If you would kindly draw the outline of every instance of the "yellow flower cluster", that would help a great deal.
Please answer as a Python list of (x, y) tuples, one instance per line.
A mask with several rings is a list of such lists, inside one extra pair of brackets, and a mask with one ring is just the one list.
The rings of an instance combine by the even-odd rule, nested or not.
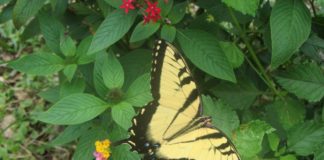
[(102, 141), (96, 141), (95, 144), (96, 148), (96, 152), (101, 154), (102, 155), (104, 159), (108, 159), (110, 156), (110, 149), (109, 149), (111, 142), (107, 139), (106, 139)]

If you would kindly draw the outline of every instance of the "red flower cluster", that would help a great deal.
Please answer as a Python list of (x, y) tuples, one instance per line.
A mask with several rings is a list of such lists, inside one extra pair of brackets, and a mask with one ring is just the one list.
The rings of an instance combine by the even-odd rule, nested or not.
[(144, 24), (145, 24), (151, 21), (152, 19), (155, 23), (156, 22), (161, 18), (160, 13), (161, 13), (161, 9), (157, 7), (157, 2), (153, 3), (152, 3), (148, 1), (145, 2), (147, 2), (147, 6), (148, 6), (146, 10), (144, 11), (148, 14), (146, 15), (144, 15)]
[[(151, 2), (147, 0), (146, 2), (147, 8), (146, 8), (144, 13), (143, 14), (144, 24), (149, 23), (151, 21), (157, 22), (160, 18), (161, 20), (161, 9), (158, 7), (157, 6), (158, 2), (151, 3)], [(131, 10), (134, 10), (135, 8), (135, 6), (141, 8), (142, 8), (142, 5), (138, 4), (137, 3), (134, 7), (135, 0), (123, 0), (123, 2), (120, 8), (125, 10), (125, 13), (128, 13), (130, 9)]]

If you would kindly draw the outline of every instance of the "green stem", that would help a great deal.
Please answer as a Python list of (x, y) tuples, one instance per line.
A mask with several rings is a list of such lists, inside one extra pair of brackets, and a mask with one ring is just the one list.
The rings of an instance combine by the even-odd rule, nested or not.
[(257, 70), (258, 76), (259, 74), (261, 78), (268, 86), (276, 95), (280, 96), (279, 92), (276, 88), (274, 83), (271, 79), (267, 74), (261, 63), (256, 55), (256, 54), (252, 46), (249, 42), (248, 38), (243, 30), (240, 25), (236, 17), (231, 9), (231, 8), (228, 7), (228, 10), (233, 21), (235, 26), (236, 26), (239, 31), (240, 35), (240, 36), (244, 42), (248, 50), (248, 52), (252, 58), (252, 59), (256, 65), (256, 66), (260, 72), (260, 74)]

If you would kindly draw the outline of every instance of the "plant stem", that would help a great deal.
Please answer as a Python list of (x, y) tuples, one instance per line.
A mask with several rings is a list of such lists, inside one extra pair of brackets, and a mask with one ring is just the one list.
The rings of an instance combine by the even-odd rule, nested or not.
[(258, 67), (259, 72), (257, 72), (260, 77), (268, 86), (276, 95), (280, 96), (279, 92), (276, 88), (274, 83), (271, 79), (267, 74), (261, 63), (256, 55), (256, 54), (245, 33), (241, 27), (236, 17), (231, 9), (231, 8), (228, 7), (228, 10), (233, 21), (235, 26), (236, 26), (239, 31), (240, 36), (244, 42), (248, 50), (248, 52), (252, 58), (252, 59), (256, 65), (257, 69)]

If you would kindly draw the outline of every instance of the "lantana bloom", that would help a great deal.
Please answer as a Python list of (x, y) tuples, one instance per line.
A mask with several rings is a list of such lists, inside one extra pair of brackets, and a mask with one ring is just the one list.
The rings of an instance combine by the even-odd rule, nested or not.
[(106, 160), (110, 157), (110, 153), (111, 153), (109, 148), (111, 143), (108, 139), (106, 139), (102, 141), (96, 141), (95, 144), (96, 151), (93, 154), (96, 159), (97, 160)]

